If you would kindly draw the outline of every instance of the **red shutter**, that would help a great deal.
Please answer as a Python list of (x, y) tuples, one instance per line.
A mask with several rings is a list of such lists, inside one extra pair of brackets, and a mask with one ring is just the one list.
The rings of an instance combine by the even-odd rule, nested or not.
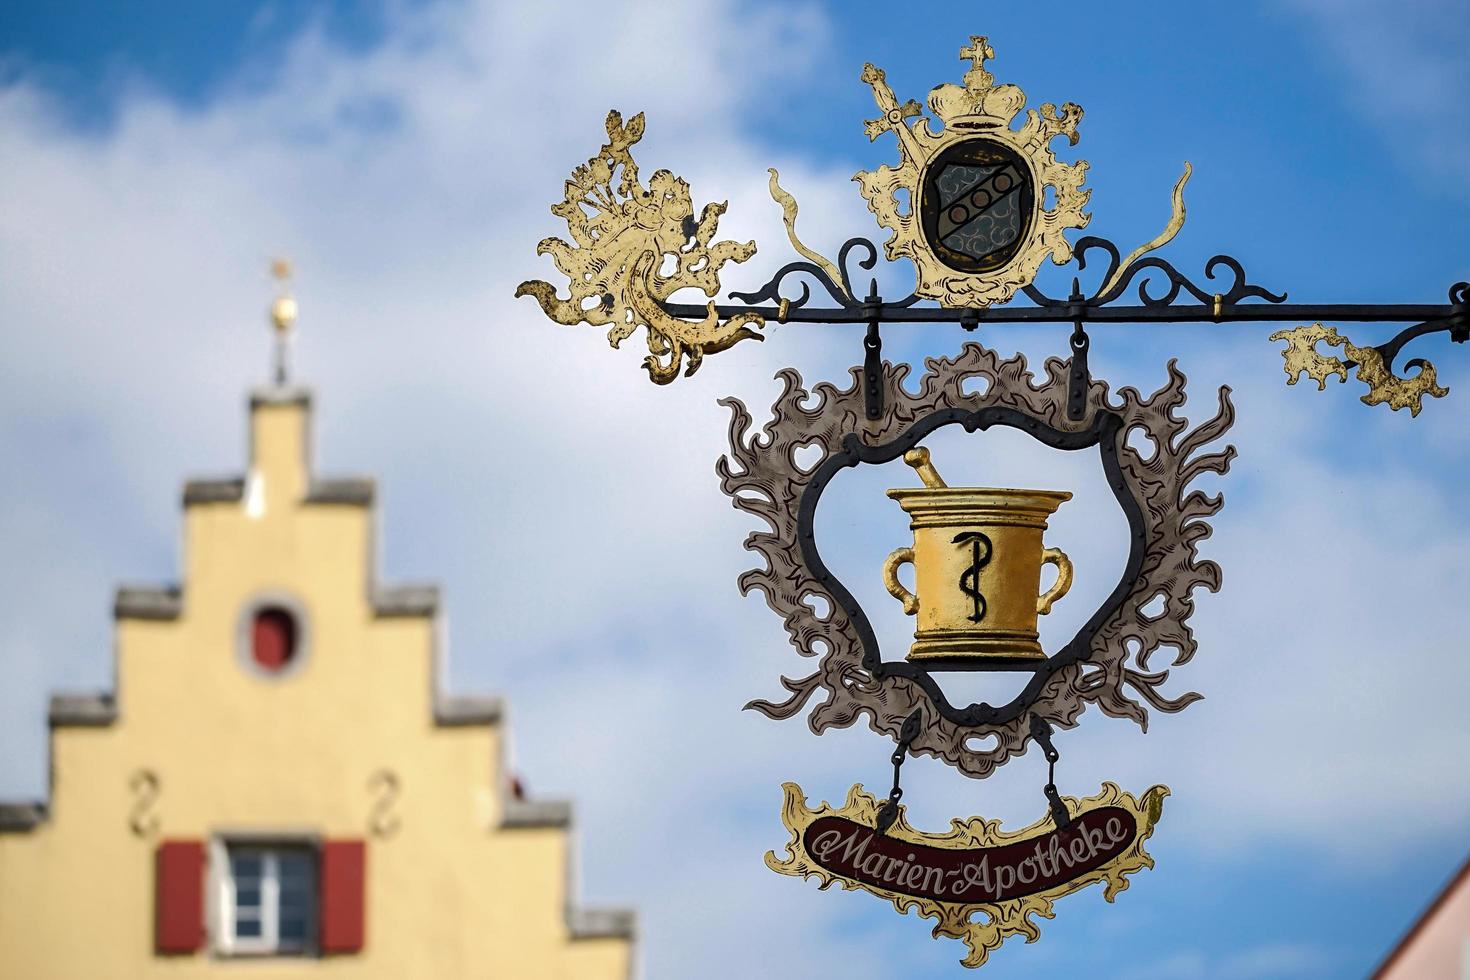
[(348, 953), (360, 951), (364, 944), (365, 922), (365, 843), (361, 840), (329, 840), (322, 843), (320, 874), (320, 948), (323, 953)]
[(204, 906), (205, 850), (203, 842), (195, 840), (169, 840), (161, 842), (156, 851), (155, 914), (155, 943), (157, 952), (163, 954), (189, 954), (201, 949), (204, 938)]

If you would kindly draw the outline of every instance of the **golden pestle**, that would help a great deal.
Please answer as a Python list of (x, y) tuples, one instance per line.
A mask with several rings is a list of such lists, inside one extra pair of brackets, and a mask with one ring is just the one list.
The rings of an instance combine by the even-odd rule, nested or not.
[(929, 450), (922, 447), (917, 447), (907, 451), (904, 455), (904, 462), (914, 469), (926, 488), (937, 489), (946, 488), (947, 485), (932, 464)]

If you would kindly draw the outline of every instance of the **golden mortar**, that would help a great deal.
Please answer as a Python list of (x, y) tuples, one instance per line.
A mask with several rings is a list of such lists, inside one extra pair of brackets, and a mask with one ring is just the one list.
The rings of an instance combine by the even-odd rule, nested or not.
[[(886, 491), (910, 515), (914, 544), (893, 551), (884, 562), (883, 577), (888, 591), (903, 603), (905, 613), (917, 616), (915, 639), (907, 659), (938, 669), (977, 669), (1032, 666), (1046, 659), (1038, 640), (1037, 620), (1068, 592), (1073, 579), (1072, 563), (1061, 550), (1042, 545), (1048, 517), (1073, 495), (1068, 492), (1024, 489), (947, 487), (930, 462), (928, 451), (919, 447), (905, 454), (905, 461), (916, 469), (926, 486)], [(910, 592), (897, 579), (898, 567), (905, 562), (914, 564), (916, 592)], [(1043, 564), (1055, 563), (1059, 575), (1049, 590), (1038, 597)]]

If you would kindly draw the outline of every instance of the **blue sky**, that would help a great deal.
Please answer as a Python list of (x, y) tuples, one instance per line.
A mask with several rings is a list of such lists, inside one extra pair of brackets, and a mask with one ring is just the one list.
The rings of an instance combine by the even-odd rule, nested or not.
[[(869, 145), (860, 125), (876, 111), (857, 74), (865, 60), (883, 66), (901, 99), (961, 76), (956, 51), (973, 32), (990, 35), (996, 77), (1043, 101), (1082, 104), (1081, 142), (1058, 155), (1090, 160), (1092, 232), (1131, 248), (1163, 226), (1172, 184), (1189, 159), (1188, 224), (1166, 255), (1194, 275), (1216, 251), (1238, 256), (1254, 281), (1303, 301), (1441, 302), (1450, 283), (1470, 277), (1470, 124), (1464, 2), (1096, 5), (864, 4), (731, 4), (500, 7), (466, 2), (386, 5), (153, 3), (127, 12), (75, 2), (0, 8), (0, 453), (9, 475), (0, 488), (0, 797), (32, 797), (44, 787), (44, 703), (49, 690), (106, 688), (111, 680), (108, 605), (116, 582), (176, 578), (179, 482), (241, 467), (243, 390), (266, 379), (266, 258), (290, 253), (300, 268), (300, 375), (317, 389), (319, 467), (380, 477), (384, 575), (442, 580), (450, 603), (451, 689), (500, 689), (512, 698), (517, 761), (533, 790), (578, 798), (584, 896), (640, 906), (648, 977), (747, 975), (775, 962), (819, 976), (958, 976), (959, 947), (866, 895), (832, 894), (764, 870), (759, 854), (782, 844), (779, 783), (795, 778), (818, 800), (886, 779), (887, 742), (862, 729), (823, 735), (738, 710), (802, 668), (764, 604), (735, 592), (749, 521), (729, 508), (710, 471), (726, 436), (716, 397), (739, 394), (764, 422), (776, 368), (793, 363), (809, 381), (841, 377), (860, 358), (859, 334), (837, 328), (777, 328), (664, 390), (643, 381), (634, 344), (613, 354), (597, 331), (552, 328), (513, 286), (553, 272), (533, 246), (563, 228), (547, 211), (568, 171), (597, 149), (607, 108), (649, 112), (639, 162), (688, 177), (697, 201), (731, 200), (723, 230), (762, 249), (726, 286), (748, 288), (789, 257), (764, 170), (774, 164), (802, 205), (803, 239), (826, 252), (852, 233), (879, 236), (849, 176), (897, 157), (890, 137)], [(1095, 891), (1063, 901), (1035, 947), (1011, 940), (986, 976), (1318, 977), (1366, 974), (1470, 849), (1466, 633), (1463, 488), (1470, 473), (1470, 350), (1437, 337), (1408, 350), (1435, 363), (1451, 393), (1414, 418), (1360, 405), (1356, 385), (1287, 388), (1269, 326), (1118, 327), (1093, 329), (1094, 373), (1152, 391), (1173, 356), (1191, 378), (1190, 413), (1206, 412), (1220, 383), (1236, 391), (1238, 464), (1218, 484), (1228, 502), (1204, 551), (1225, 567), (1224, 591), (1199, 598), (1200, 655), (1171, 683), (1207, 696), (1181, 715), (1154, 715), (1148, 735), (1092, 711), (1061, 742), (1063, 791), (1083, 796), (1105, 778), (1175, 787), (1152, 847), (1159, 863), (1109, 907)], [(930, 827), (971, 812), (1027, 824), (1041, 813), (1037, 760), (1024, 757), (981, 784), (927, 759), (904, 770), (914, 822)], [(1087, 470), (982, 436), (975, 478), (1077, 485), (1076, 515), (1054, 526), (1094, 565), (1110, 561)], [(865, 582), (905, 527), (881, 492), (887, 471), (841, 489), (829, 526), (850, 530), (838, 574)], [(716, 835), (695, 904), (681, 875), (646, 858), (693, 811)], [(889, 330), (884, 353), (913, 361), (959, 348), (957, 328)], [(1038, 360), (1063, 348), (1064, 327), (993, 328), (979, 339)], [(583, 616), (540, 605), (569, 554), (592, 586)], [(1359, 343), (1389, 335), (1370, 325), (1343, 329)], [(907, 269), (890, 268), (884, 289), (907, 292)]]

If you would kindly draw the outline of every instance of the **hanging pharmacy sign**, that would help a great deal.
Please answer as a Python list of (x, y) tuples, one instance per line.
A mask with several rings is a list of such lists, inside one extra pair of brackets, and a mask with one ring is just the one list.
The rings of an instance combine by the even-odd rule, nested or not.
[(1011, 934), (1037, 939), (1040, 931), (1031, 916), (1051, 917), (1055, 900), (1102, 881), (1107, 901), (1128, 886), (1127, 875), (1154, 864), (1143, 848), (1159, 818), (1167, 788), (1155, 785), (1138, 800), (1109, 782), (1097, 796), (1067, 802), (1073, 818), (1061, 829), (1049, 817), (1017, 831), (1002, 831), (997, 820), (955, 820), (947, 833), (924, 833), (911, 828), (901, 815), (885, 830), (876, 829), (881, 809), (878, 799), (854, 785), (843, 808), (809, 808), (797, 784), (784, 784), (783, 820), (792, 837), (783, 860), (768, 852), (765, 863), (779, 873), (818, 879), (824, 889), (835, 883), (891, 901), (899, 913), (915, 907), (921, 916), (936, 919), (935, 935), (963, 940), (970, 949), (963, 965), (977, 967)]
[[(1053, 901), (1100, 881), (1110, 901), (1149, 860), (1143, 846), (1160, 819), (1165, 786), (1132, 796), (1111, 783), (1085, 799), (1062, 796), (1056, 785), (1054, 732), (1076, 727), (1087, 707), (1146, 726), (1149, 711), (1180, 712), (1200, 695), (1165, 693), (1164, 684), (1199, 652), (1189, 621), (1196, 589), (1218, 590), (1222, 571), (1196, 553), (1223, 501), (1196, 488), (1199, 477), (1226, 474), (1235, 450), (1218, 444), (1235, 419), (1228, 388), (1218, 390), (1214, 415), (1194, 426), (1180, 416), (1187, 379), (1170, 361), (1155, 392), (1111, 388), (1090, 373), (1088, 324), (1102, 322), (1297, 323), (1270, 336), (1282, 342), (1288, 382), (1354, 377), (1368, 387), (1361, 400), (1419, 414), (1426, 398), (1445, 397), (1432, 365), (1418, 358), (1394, 368), (1404, 344), (1433, 332), (1470, 340), (1470, 284), (1454, 284), (1447, 305), (1288, 304), (1285, 296), (1250, 282), (1240, 262), (1219, 254), (1205, 265), (1203, 287), (1157, 254), (1183, 227), (1189, 163), (1172, 190), (1172, 215), (1158, 235), (1126, 254), (1105, 238), (1065, 236), (1088, 225), (1085, 161), (1063, 162), (1053, 152), (1059, 137), (1075, 146), (1083, 110), (1073, 103), (1027, 108), (1025, 94), (987, 71), (993, 48), (977, 35), (959, 53), (968, 66), (961, 84), (940, 84), (922, 104), (899, 98), (872, 64), (861, 71), (880, 114), (865, 124), (870, 140), (893, 136), (899, 159), (855, 175), (862, 198), (888, 236), (882, 254), (915, 269), (913, 292), (896, 302), (854, 285), (854, 268), (874, 269), (880, 249), (866, 238), (850, 239), (829, 259), (797, 235), (798, 205), (771, 170), (769, 187), (796, 255), (763, 286), (719, 300), (722, 273), (756, 254), (756, 244), (717, 240), (724, 203), (696, 208), (689, 184), (663, 169), (643, 181), (631, 150), (644, 134), (644, 117), (607, 116), (607, 143), (566, 183), (566, 198), (551, 210), (566, 222), (571, 241), (549, 237), (538, 247), (566, 278), (566, 297), (549, 281), (520, 285), (556, 323), (603, 326), (613, 347), (643, 331), (650, 379), (664, 385), (741, 341), (763, 338), (770, 322), (863, 325), (863, 358), (848, 383), (807, 386), (793, 367), (779, 372), (784, 386), (763, 426), (731, 397), (730, 450), (716, 468), (733, 505), (764, 523), (745, 543), (764, 560), (738, 583), (764, 593), (797, 653), (816, 665), (806, 676), (780, 679), (786, 695), (748, 705), (776, 720), (804, 715), (814, 733), (859, 721), (894, 739), (892, 789), (882, 801), (854, 785), (843, 807), (810, 809), (798, 785), (785, 783), (786, 858), (766, 857), (773, 870), (865, 891), (938, 920), (934, 935), (964, 939), (975, 967), (1009, 935), (1038, 936), (1032, 913), (1051, 914)], [(1050, 651), (1041, 644), (1037, 622), (1067, 597), (1074, 572), (1064, 541), (1052, 541), (1048, 520), (1072, 497), (1067, 489), (951, 486), (924, 441), (942, 431), (1016, 430), (1059, 452), (1095, 455), (1130, 530), (1123, 573), (1069, 641)], [(913, 480), (887, 492), (912, 532), (873, 573), (913, 621), (913, 636), (879, 636), (867, 612), (825, 561), (815, 522), (827, 486), (842, 471), (903, 459)], [(955, 820), (943, 835), (915, 831), (904, 817), (900, 770), (909, 755), (928, 755), (982, 779), (1033, 745), (1048, 763), (1043, 819), (1016, 832), (977, 817)], [(926, 360), (923, 372), (882, 359), (882, 328), (927, 322), (977, 325), (1016, 322), (1069, 324), (1063, 356), (1048, 358), (1039, 371), (972, 341)], [(1006, 703), (959, 703), (946, 695), (942, 679), (954, 670), (1017, 672), (1020, 693)], [(1096, 276), (1094, 289), (1051, 297), (1033, 283), (1045, 260)], [(1356, 345), (1326, 322), (1410, 323), (1384, 343)], [(710, 298), (700, 305), (675, 300), (690, 288)], [(813, 286), (833, 304), (814, 303)]]

